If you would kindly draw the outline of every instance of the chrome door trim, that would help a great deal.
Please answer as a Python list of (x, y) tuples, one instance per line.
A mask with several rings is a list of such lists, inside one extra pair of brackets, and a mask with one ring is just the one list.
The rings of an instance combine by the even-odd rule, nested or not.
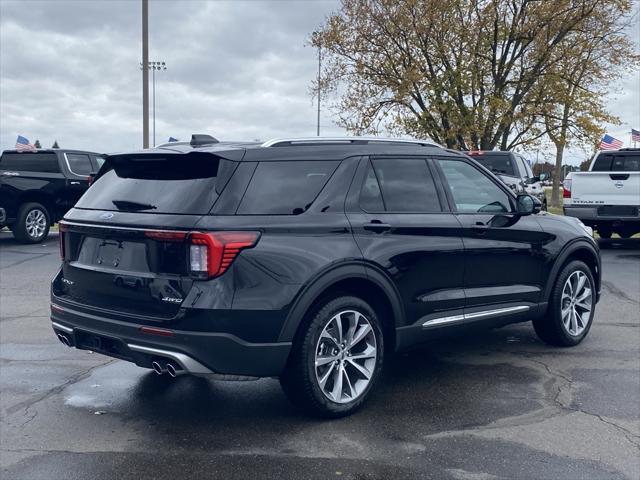
[(467, 313), (460, 315), (451, 316), (432, 319), (427, 321), (422, 324), (423, 327), (428, 327), (432, 326), (459, 322), (467, 320), (472, 320), (484, 318), (488, 318), (511, 314), (523, 312), (530, 310), (530, 306), (524, 305), (519, 305), (510, 307)]

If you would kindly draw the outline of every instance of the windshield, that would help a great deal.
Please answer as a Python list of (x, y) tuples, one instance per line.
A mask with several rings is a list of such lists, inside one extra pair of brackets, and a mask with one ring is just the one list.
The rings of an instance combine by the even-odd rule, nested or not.
[(471, 157), (496, 174), (502, 175), (517, 176), (515, 168), (515, 160), (510, 155), (500, 154), (484, 153), (480, 155), (475, 155)]

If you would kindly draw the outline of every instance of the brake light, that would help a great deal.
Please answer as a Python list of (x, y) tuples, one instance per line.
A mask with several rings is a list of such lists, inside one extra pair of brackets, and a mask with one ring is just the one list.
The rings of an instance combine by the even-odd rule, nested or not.
[(259, 238), (259, 232), (253, 232), (239, 231), (237, 232), (211, 232), (207, 233), (193, 232), (189, 234), (189, 254), (190, 270), (192, 274), (212, 278), (223, 274), (242, 250), (247, 248), (251, 248), (255, 246)]
[(88, 187), (89, 186), (91, 186), (94, 180), (94, 176), (93, 175), (89, 175), (87, 178)]
[(483, 153), (483, 151), (479, 150), (472, 150), (467, 152), (467, 155), (473, 156), (482, 155)]
[(571, 179), (567, 177), (564, 181), (563, 184), (563, 198), (571, 198)]
[(68, 225), (61, 221), (58, 225), (58, 229), (59, 233), (58, 238), (59, 242), (59, 251), (61, 260), (64, 261), (65, 259), (65, 232), (68, 231)]

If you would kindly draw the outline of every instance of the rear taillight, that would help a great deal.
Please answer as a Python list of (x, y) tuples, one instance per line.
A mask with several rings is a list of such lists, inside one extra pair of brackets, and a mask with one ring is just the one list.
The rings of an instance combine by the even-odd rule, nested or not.
[(567, 177), (564, 181), (563, 184), (563, 198), (571, 198), (571, 179)]
[(189, 260), (190, 270), (192, 274), (200, 277), (212, 278), (223, 274), (228, 268), (241, 250), (255, 246), (259, 238), (259, 232), (252, 232), (241, 231), (237, 232), (210, 232), (206, 233), (196, 232), (189, 233)]
[(65, 233), (68, 229), (68, 227), (65, 223), (61, 221), (58, 225), (58, 229), (59, 233), (58, 237), (59, 241), (59, 251), (61, 260), (64, 261), (65, 259), (66, 248), (65, 245)]

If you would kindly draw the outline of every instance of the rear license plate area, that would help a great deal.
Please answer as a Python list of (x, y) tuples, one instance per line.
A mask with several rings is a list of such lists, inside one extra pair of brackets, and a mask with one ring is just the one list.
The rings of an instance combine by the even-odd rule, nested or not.
[(605, 205), (598, 208), (598, 214), (602, 216), (610, 216), (619, 217), (623, 216), (627, 217), (632, 216), (638, 216), (638, 208), (633, 206), (623, 206), (609, 205)]
[(75, 329), (75, 340), (78, 348), (90, 350), (95, 352), (113, 356), (125, 357), (128, 350), (127, 349), (122, 340)]

